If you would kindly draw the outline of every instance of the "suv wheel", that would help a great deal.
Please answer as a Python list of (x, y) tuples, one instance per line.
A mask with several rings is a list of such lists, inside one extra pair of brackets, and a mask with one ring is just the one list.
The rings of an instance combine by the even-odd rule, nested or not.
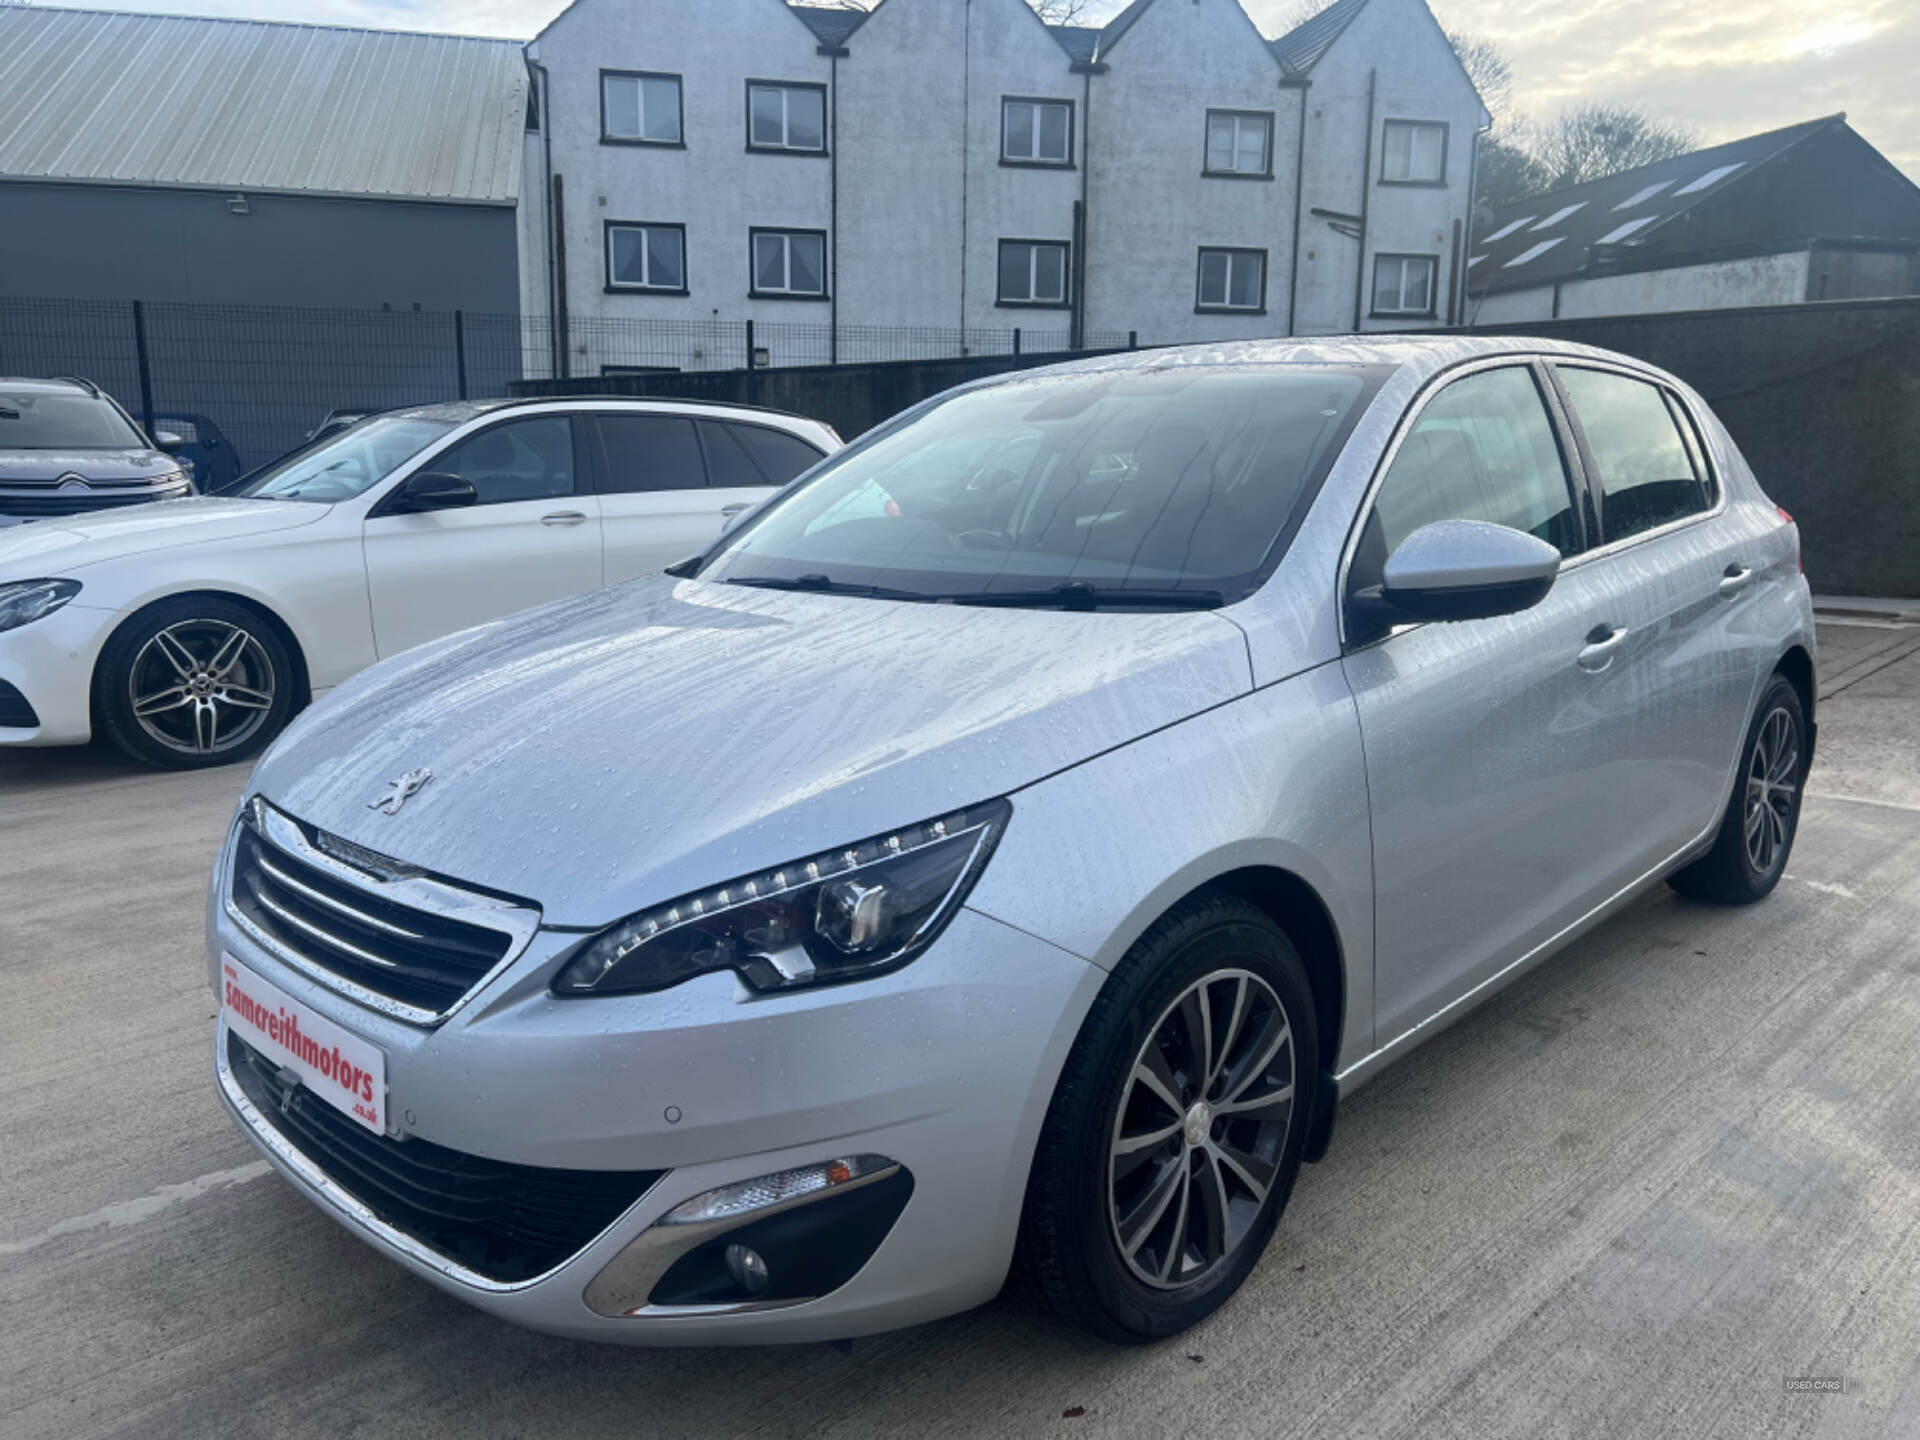
[(1670, 887), (1690, 897), (1735, 904), (1753, 903), (1770, 893), (1782, 875), (1794, 841), (1809, 757), (1806, 744), (1804, 711), (1797, 690), (1777, 673), (1762, 696), (1744, 743), (1739, 772), (1712, 850), (1668, 878)]
[(1263, 911), (1228, 897), (1202, 895), (1184, 902), (1155, 924), (1122, 960), (1097, 1000), (1064, 1068), (1037, 1149), (1022, 1219), (1022, 1258), (1052, 1310), (1113, 1341), (1138, 1344), (1178, 1333), (1207, 1316), (1235, 1292), (1265, 1248), (1298, 1174), (1319, 1060), (1314, 1013), (1304, 967), (1287, 937)]
[(212, 597), (172, 599), (155, 605), (116, 632), (103, 651), (94, 682), (97, 710), (109, 738), (129, 756), (163, 768), (199, 768), (232, 762), (255, 754), (289, 721), (295, 705), (293, 667), (285, 645), (257, 613), (235, 602)]

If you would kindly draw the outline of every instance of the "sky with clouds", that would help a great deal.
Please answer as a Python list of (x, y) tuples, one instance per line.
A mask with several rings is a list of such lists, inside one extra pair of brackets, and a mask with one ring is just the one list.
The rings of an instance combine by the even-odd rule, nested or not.
[[(1625, 101), (1684, 124), (1712, 143), (1844, 110), (1855, 128), (1914, 179), (1920, 180), (1920, 0), (1744, 0), (1732, 5), (1686, 0), (1430, 0), (1444, 25), (1488, 37), (1501, 46), (1513, 66), (1516, 108), (1542, 120), (1578, 101)], [(90, 0), (105, 7), (301, 20), (527, 37), (562, 8), (564, 0), (152, 0)], [(1242, 0), (1265, 33), (1278, 33), (1301, 8), (1301, 0)], [(1103, 0), (1102, 10), (1117, 10), (1122, 0)]]

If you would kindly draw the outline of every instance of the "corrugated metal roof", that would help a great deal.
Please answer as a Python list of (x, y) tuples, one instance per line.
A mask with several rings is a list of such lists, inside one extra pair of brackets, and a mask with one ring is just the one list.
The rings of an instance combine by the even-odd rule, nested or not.
[(1468, 290), (1473, 294), (1544, 286), (1585, 274), (1596, 246), (1618, 246), (1626, 254), (1654, 239), (1657, 230), (1724, 186), (1744, 183), (1750, 175), (1800, 141), (1828, 127), (1844, 124), (1844, 115), (1835, 115), (1740, 139), (1621, 172), (1588, 183), (1538, 195), (1495, 212), (1469, 252)]
[(518, 42), (297, 24), (9, 6), (0, 8), (0, 177), (271, 192), (297, 192), (511, 205), (520, 195), (527, 75)]

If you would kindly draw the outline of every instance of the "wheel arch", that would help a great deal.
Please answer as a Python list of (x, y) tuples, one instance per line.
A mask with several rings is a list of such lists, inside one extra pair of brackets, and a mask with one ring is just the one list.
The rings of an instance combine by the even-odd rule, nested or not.
[(291, 625), (272, 608), (255, 597), (233, 590), (204, 586), (166, 593), (150, 598), (129, 612), (110, 630), (95, 657), (90, 682), (90, 710), (96, 734), (101, 726), (101, 693), (103, 661), (120, 635), (158, 606), (182, 600), (212, 599), (234, 604), (257, 615), (285, 647), (293, 666), (295, 712), (311, 702), (310, 672), (305, 652)]
[(1816, 699), (1815, 667), (1811, 654), (1801, 645), (1796, 643), (1788, 648), (1774, 668), (1794, 686), (1810, 728), (1814, 722)]

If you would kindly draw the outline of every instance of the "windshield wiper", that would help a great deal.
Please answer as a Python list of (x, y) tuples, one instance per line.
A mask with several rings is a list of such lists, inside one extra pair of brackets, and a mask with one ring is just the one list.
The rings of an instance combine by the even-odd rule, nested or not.
[(1045, 589), (994, 591), (933, 597), (957, 605), (1024, 607), (1051, 607), (1088, 611), (1104, 608), (1188, 609), (1212, 609), (1225, 605), (1225, 596), (1219, 590), (1199, 589), (1100, 587), (1078, 579)]
[(824, 574), (810, 573), (793, 578), (768, 576), (730, 577), (724, 583), (751, 587), (907, 601), (925, 601), (936, 598), (920, 592), (895, 589), (879, 586), (834, 581)]

